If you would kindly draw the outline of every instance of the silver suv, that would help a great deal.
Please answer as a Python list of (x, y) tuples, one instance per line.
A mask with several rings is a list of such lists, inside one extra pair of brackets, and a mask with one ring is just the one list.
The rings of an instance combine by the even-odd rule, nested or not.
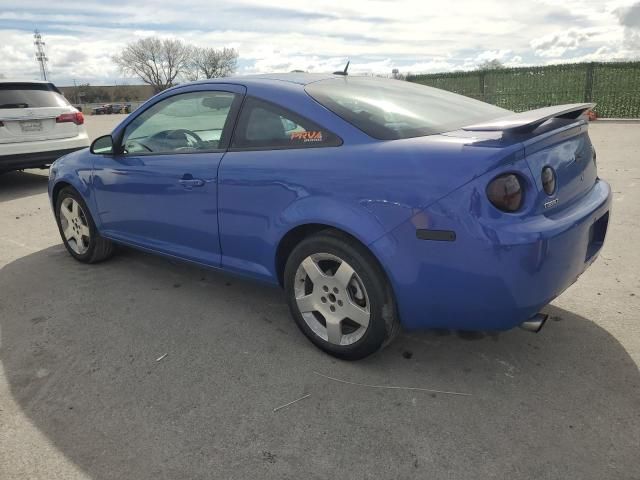
[(85, 127), (83, 114), (72, 106), (52, 83), (40, 81), (12, 81), (2, 79), (0, 83), (0, 173), (7, 171), (27, 168), (46, 167), (63, 155), (90, 145)]

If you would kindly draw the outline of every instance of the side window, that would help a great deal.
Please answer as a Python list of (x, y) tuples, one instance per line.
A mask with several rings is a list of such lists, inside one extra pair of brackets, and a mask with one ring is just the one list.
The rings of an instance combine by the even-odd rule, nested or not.
[(233, 149), (273, 149), (319, 147), (328, 146), (338, 146), (342, 143), (339, 137), (310, 121), (294, 113), (276, 105), (253, 98), (249, 96), (245, 101), (238, 123), (232, 144)]
[(235, 97), (234, 93), (215, 91), (202, 91), (175, 95), (159, 102), (138, 116), (126, 127), (123, 138), (124, 153), (183, 153), (221, 149), (223, 131)]

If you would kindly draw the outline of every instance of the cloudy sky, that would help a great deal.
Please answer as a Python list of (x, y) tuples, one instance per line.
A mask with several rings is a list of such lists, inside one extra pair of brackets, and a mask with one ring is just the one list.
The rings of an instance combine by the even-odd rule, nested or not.
[(348, 58), (352, 61), (351, 72), (390, 73), (393, 68), (412, 73), (472, 69), (485, 60), (497, 59), (509, 66), (640, 58), (640, 1), (610, 0), (507, 0), (385, 0), (369, 1), (351, 0), (277, 1), (239, 0), (121, 1), (63, 0), (0, 0), (0, 75), (10, 78), (38, 78), (38, 66), (34, 59), (32, 31), (36, 28), (43, 32), (53, 82), (67, 86), (74, 80), (96, 84), (137, 83), (135, 79), (124, 79), (110, 60), (127, 42), (151, 35), (179, 38), (199, 46), (236, 47), (240, 54), (238, 73), (259, 73), (300, 69), (310, 71), (332, 71), (342, 67)]

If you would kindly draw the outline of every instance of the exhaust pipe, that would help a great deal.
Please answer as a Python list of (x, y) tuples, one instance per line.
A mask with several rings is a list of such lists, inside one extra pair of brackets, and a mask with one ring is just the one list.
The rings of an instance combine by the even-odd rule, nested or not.
[(528, 320), (520, 324), (520, 328), (533, 333), (538, 333), (542, 328), (548, 318), (548, 314), (538, 313), (532, 317)]

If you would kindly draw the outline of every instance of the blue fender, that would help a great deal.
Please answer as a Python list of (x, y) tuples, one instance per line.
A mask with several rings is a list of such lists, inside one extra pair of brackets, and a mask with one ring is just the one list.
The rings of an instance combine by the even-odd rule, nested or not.
[(48, 182), (49, 197), (53, 207), (53, 192), (63, 183), (72, 186), (82, 197), (90, 211), (90, 213), (98, 230), (100, 230), (99, 217), (95, 200), (95, 196), (91, 187), (93, 171), (93, 156), (88, 149), (84, 149), (66, 155), (55, 161), (50, 168), (49, 183)]

